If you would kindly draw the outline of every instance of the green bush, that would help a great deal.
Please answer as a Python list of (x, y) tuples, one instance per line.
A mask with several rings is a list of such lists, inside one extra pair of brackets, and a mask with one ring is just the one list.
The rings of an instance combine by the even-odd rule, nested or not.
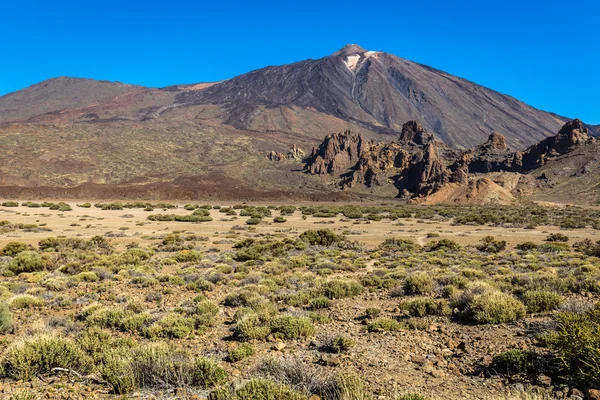
[(226, 380), (228, 374), (218, 363), (202, 357), (196, 358), (186, 351), (164, 342), (156, 342), (147, 344), (133, 349), (123, 348), (116, 348), (109, 350), (105, 358), (101, 371), (104, 378), (112, 387), (114, 393), (125, 394), (140, 388), (161, 388), (165, 386), (178, 387), (192, 386), (207, 389), (223, 384)]
[(355, 281), (332, 280), (324, 282), (320, 285), (319, 291), (326, 297), (330, 299), (340, 299), (349, 297), (353, 297), (359, 294), (364, 290), (361, 284)]
[(497, 253), (501, 251), (506, 249), (506, 241), (500, 241), (496, 240), (493, 236), (487, 236), (482, 239), (480, 243), (475, 246), (478, 250), (483, 252), (490, 253)]
[(367, 331), (371, 332), (386, 331), (394, 331), (398, 330), (402, 328), (402, 324), (397, 321), (393, 319), (387, 318), (380, 318), (375, 320), (367, 325)]
[(410, 300), (400, 303), (399, 307), (410, 315), (416, 317), (423, 317), (429, 315), (437, 315), (446, 316), (451, 315), (452, 311), (446, 301), (442, 300), (436, 300), (429, 298), (420, 298), (418, 299)]
[(395, 399), (397, 400), (429, 400), (429, 398), (423, 395), (416, 393), (408, 393), (406, 394), (400, 395), (400, 396)]
[(588, 387), (594, 385), (600, 385), (600, 302), (591, 310), (584, 313), (565, 312), (556, 315), (556, 330), (548, 336), (547, 341), (548, 346), (555, 351), (558, 362), (558, 367), (562, 377), (569, 383), (581, 387)]
[(11, 331), (13, 327), (13, 323), (12, 314), (10, 311), (9, 306), (4, 302), (0, 302), (0, 333), (4, 334)]
[(466, 314), (469, 319), (478, 324), (495, 324), (512, 322), (524, 317), (526, 310), (524, 304), (512, 296), (496, 290), (487, 290), (480, 294), (475, 295), (468, 304)]
[(3, 248), (2, 253), (2, 255), (7, 256), (13, 257), (22, 252), (29, 250), (29, 246), (24, 243), (16, 242), (10, 242)]
[(342, 241), (343, 239), (342, 237), (327, 229), (322, 229), (318, 230), (309, 230), (302, 233), (299, 237), (302, 240), (312, 245), (327, 246), (331, 246)]
[(184, 338), (189, 336), (195, 327), (195, 322), (193, 318), (187, 318), (175, 313), (169, 313), (159, 320), (148, 326), (142, 330), (143, 335), (150, 339), (163, 338)]
[(43, 334), (33, 336), (18, 340), (12, 343), (5, 352), (2, 362), (3, 375), (18, 380), (31, 380), (39, 374), (49, 373), (54, 368), (65, 368), (74, 370), (83, 373), (90, 371), (91, 367), (91, 361), (89, 358), (74, 341), (63, 337)]
[(433, 289), (433, 281), (430, 275), (425, 272), (415, 272), (407, 277), (404, 283), (403, 287), (405, 294), (410, 295), (430, 294)]
[(275, 223), (284, 223), (288, 221), (283, 217), (281, 216), (278, 216), (273, 219), (274, 224)]
[(265, 326), (264, 322), (260, 318), (256, 313), (252, 313), (244, 316), (238, 321), (236, 326), (234, 332), (239, 339), (244, 341), (257, 340), (263, 340), (270, 334), (271, 330), (269, 326)]
[(272, 321), (270, 326), (272, 334), (276, 337), (291, 340), (311, 336), (315, 334), (315, 330), (310, 319), (302, 317), (286, 316), (283, 316), (276, 318)]
[(276, 383), (272, 381), (260, 379), (253, 379), (244, 384), (241, 388), (236, 391), (236, 400), (304, 400), (307, 398), (300, 393), (295, 391), (286, 385)]
[(250, 345), (246, 343), (243, 343), (238, 346), (228, 349), (228, 358), (227, 356), (228, 361), (235, 363), (253, 355), (255, 352), (254, 348)]
[(447, 239), (442, 239), (438, 241), (430, 243), (427, 247), (428, 252), (429, 251), (433, 251), (446, 250), (452, 252), (461, 250), (462, 247), (457, 243), (451, 240)]
[(196, 262), (202, 260), (203, 256), (201, 252), (193, 250), (182, 250), (175, 254), (174, 259), (178, 262)]
[(561, 233), (552, 233), (547, 236), (546, 241), (551, 242), (567, 242), (569, 241), (569, 237), (568, 236)]
[(526, 375), (532, 374), (536, 370), (535, 366), (538, 362), (538, 358), (536, 354), (527, 350), (517, 349), (511, 349), (494, 357), (492, 364), (493, 367), (496, 372), (507, 375), (515, 375), (519, 374)]
[(258, 217), (250, 217), (246, 222), (246, 224), (251, 225), (257, 225), (261, 223), (262, 221), (262, 219)]
[(27, 294), (23, 294), (21, 295), (17, 295), (10, 299), (8, 304), (9, 304), (10, 309), (39, 308), (45, 306), (45, 302), (42, 298)]
[(551, 311), (557, 309), (563, 302), (562, 296), (557, 293), (545, 290), (534, 290), (525, 292), (522, 297), (522, 301), (525, 305), (529, 313), (534, 313)]
[(11, 271), (16, 274), (33, 272), (41, 271), (45, 269), (45, 262), (39, 253), (34, 251), (22, 251), (16, 255), (14, 259), (9, 263), (8, 268)]
[(350, 338), (342, 336), (337, 336), (328, 341), (324, 346), (324, 350), (333, 353), (337, 353), (337, 354), (346, 352), (354, 346), (355, 342)]

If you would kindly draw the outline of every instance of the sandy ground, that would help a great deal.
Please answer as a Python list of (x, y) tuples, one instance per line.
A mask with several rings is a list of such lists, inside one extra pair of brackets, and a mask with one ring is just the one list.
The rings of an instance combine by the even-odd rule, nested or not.
[[(83, 201), (69, 202), (74, 210), (69, 212), (54, 211), (46, 208), (10, 207), (0, 207), (0, 220), (6, 220), (12, 223), (37, 224), (52, 231), (29, 232), (21, 230), (0, 233), (0, 247), (13, 240), (35, 245), (40, 239), (52, 236), (79, 237), (88, 238), (97, 235), (118, 234), (110, 240), (119, 246), (134, 242), (142, 244), (156, 239), (157, 236), (176, 231), (210, 238), (204, 245), (222, 249), (230, 248), (231, 244), (214, 243), (225, 239), (235, 225), (245, 226), (248, 217), (230, 217), (216, 210), (210, 210), (214, 221), (204, 223), (168, 222), (147, 221), (148, 214), (169, 214), (188, 215), (192, 212), (183, 209), (183, 202), (178, 209), (164, 210), (156, 209), (150, 213), (141, 209), (103, 210), (93, 207), (89, 209), (78, 207)], [(339, 232), (350, 231), (349, 238), (365, 244), (369, 247), (375, 247), (387, 238), (393, 237), (410, 239), (422, 245), (432, 240), (443, 238), (451, 239), (463, 245), (476, 243), (483, 237), (492, 235), (513, 245), (527, 241), (542, 243), (549, 233), (560, 231), (558, 227), (543, 226), (533, 230), (484, 226), (452, 226), (449, 221), (418, 221), (414, 218), (408, 219), (361, 222), (346, 219), (341, 215), (334, 218), (316, 218), (308, 215), (304, 220), (298, 210), (293, 216), (286, 216), (287, 223), (272, 223), (272, 218), (265, 218), (261, 224), (256, 226), (256, 233), (280, 233), (292, 236), (309, 229), (327, 228)], [(600, 239), (600, 231), (592, 229), (577, 229), (567, 231), (572, 243), (587, 237), (595, 241)], [(438, 233), (440, 238), (428, 238), (427, 233)], [(279, 215), (278, 211), (273, 210), (273, 217)], [(222, 203), (223, 207), (233, 205)]]

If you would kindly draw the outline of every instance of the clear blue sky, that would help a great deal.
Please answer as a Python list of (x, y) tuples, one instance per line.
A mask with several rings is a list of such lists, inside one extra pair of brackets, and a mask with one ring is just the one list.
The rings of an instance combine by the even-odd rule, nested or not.
[(268, 65), (276, 65), (330, 54), (348, 43), (356, 43), (369, 50), (381, 50), (444, 70), (513, 96), (542, 109), (600, 124), (600, 7), (598, 0), (535, 0), (465, 1), (455, 0), (403, 1), (231, 1), (182, 1), (126, 0), (32, 1), (3, 1), (0, 14), (0, 95), (52, 77), (69, 76), (111, 80), (158, 87), (179, 83), (221, 80)]

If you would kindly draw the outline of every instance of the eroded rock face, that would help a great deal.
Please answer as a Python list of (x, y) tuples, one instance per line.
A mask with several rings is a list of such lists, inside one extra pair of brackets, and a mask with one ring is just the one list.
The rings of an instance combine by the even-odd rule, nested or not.
[(301, 149), (295, 144), (285, 154), (280, 152), (272, 151), (267, 155), (267, 158), (272, 161), (292, 161), (299, 162), (303, 160), (305, 156), (305, 152)]
[(494, 131), (489, 137), (487, 141), (470, 152), (471, 158), (468, 164), (468, 172), (473, 173), (484, 173), (495, 172), (512, 171), (514, 168), (513, 164), (510, 158), (511, 152), (506, 143), (504, 136)]
[(452, 174), (447, 168), (439, 150), (447, 147), (442, 143), (434, 140), (433, 136), (425, 132), (421, 125), (414, 121), (404, 124), (399, 143), (382, 143), (378, 144), (366, 143), (360, 136), (347, 132), (343, 134), (335, 134), (327, 136), (322, 144), (307, 158), (304, 169), (308, 173), (316, 175), (330, 174), (345, 170), (340, 176), (339, 187), (347, 188), (362, 184), (368, 187), (381, 186), (392, 182), (398, 190), (399, 195), (409, 193), (413, 196), (427, 195), (451, 179)]
[(304, 166), (304, 170), (309, 173), (315, 175), (321, 175), (335, 173), (349, 168), (355, 165), (370, 145), (361, 135), (352, 133), (350, 130), (343, 133), (335, 133), (327, 136), (318, 148), (313, 148), (311, 155), (307, 158)]
[(546, 164), (549, 160), (572, 151), (577, 146), (591, 142), (593, 139), (588, 134), (588, 128), (584, 126), (581, 120), (576, 119), (566, 123), (561, 129), (557, 135), (543, 140), (537, 144), (532, 146), (523, 153), (522, 158), (522, 167), (526, 172)]
[(422, 197), (431, 195), (448, 183), (471, 185), (475, 174), (484, 174), (494, 172), (516, 172), (525, 173), (542, 165), (550, 159), (573, 150), (578, 146), (594, 140), (587, 135), (587, 128), (577, 119), (566, 124), (556, 136), (546, 139), (524, 152), (514, 152), (510, 150), (503, 135), (494, 131), (486, 142), (473, 149), (461, 152), (451, 149), (443, 143), (436, 140), (415, 121), (404, 123), (398, 143), (367, 143), (358, 135), (347, 132), (327, 136), (322, 144), (306, 159), (304, 169), (308, 173), (317, 175), (334, 174), (339, 176), (338, 184), (342, 189), (363, 185), (369, 188), (391, 184), (398, 190), (398, 197)]
[(450, 182), (451, 173), (442, 160), (438, 151), (438, 148), (434, 142), (430, 142), (425, 147), (423, 151), (415, 153), (408, 167), (403, 171), (402, 178), (398, 183), (397, 187), (401, 192), (405, 189), (409, 192), (419, 196), (426, 196), (433, 192), (446, 183)]
[(421, 124), (416, 121), (409, 121), (403, 125), (401, 133), (399, 138), (400, 142), (407, 143), (413, 143), (417, 145), (423, 146), (433, 141), (435, 137), (431, 134), (426, 133), (424, 129)]

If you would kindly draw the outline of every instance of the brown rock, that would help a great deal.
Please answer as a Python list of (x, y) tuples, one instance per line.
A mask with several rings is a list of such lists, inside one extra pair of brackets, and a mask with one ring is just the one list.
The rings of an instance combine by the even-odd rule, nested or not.
[(586, 395), (586, 399), (589, 400), (600, 400), (600, 389), (588, 389)]

